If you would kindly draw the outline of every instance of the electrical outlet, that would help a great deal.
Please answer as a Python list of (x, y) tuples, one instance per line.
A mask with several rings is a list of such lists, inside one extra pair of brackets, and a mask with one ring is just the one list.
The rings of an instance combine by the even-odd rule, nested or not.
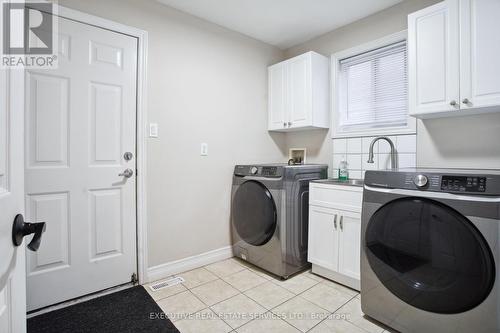
[(201, 143), (201, 150), (200, 152), (201, 156), (208, 156), (208, 144), (206, 143)]
[(156, 123), (150, 123), (149, 126), (149, 137), (152, 138), (157, 138), (158, 136), (158, 124)]

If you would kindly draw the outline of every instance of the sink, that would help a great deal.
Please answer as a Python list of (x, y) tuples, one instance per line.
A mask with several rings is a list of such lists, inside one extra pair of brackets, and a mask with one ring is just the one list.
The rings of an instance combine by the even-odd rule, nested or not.
[(363, 179), (350, 179), (346, 180), (332, 179), (323, 179), (321, 180), (315, 180), (314, 182), (326, 184), (338, 185), (351, 186), (357, 186), (361, 187), (365, 184)]

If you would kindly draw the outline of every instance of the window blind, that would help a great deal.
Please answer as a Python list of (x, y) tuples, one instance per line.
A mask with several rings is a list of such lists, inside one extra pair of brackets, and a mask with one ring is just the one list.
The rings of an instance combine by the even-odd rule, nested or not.
[(339, 122), (338, 126), (341, 132), (345, 132), (384, 127), (406, 126), (408, 119), (408, 89), (406, 40), (355, 56), (340, 60), (339, 65)]

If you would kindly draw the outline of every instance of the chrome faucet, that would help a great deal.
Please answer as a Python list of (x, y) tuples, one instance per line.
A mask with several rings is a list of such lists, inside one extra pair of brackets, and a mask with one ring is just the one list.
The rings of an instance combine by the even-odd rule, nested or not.
[(369, 157), (367, 163), (374, 163), (374, 159), (373, 161), (374, 156), (373, 149), (374, 145), (377, 141), (382, 139), (387, 141), (389, 143), (391, 150), (390, 155), (391, 153), (391, 169), (397, 169), (397, 161), (396, 152), (394, 144), (390, 138), (384, 136), (380, 137), (374, 138), (370, 145), (369, 152)]

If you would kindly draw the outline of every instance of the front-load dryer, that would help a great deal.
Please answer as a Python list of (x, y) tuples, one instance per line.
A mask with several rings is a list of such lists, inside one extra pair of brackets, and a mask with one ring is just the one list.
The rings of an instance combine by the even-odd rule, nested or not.
[(498, 271), (500, 260), (500, 172), (488, 170), (404, 169), (397, 171), (366, 171), (362, 210), (361, 301), (363, 313), (401, 332), (460, 332), (489, 333), (500, 332), (500, 281)]
[(313, 180), (327, 178), (327, 165), (296, 165), (271, 164), (267, 165), (237, 165), (234, 170), (232, 190), (231, 219), (231, 231), (234, 255), (280, 277), (285, 278), (308, 267), (307, 259), (309, 182)]

